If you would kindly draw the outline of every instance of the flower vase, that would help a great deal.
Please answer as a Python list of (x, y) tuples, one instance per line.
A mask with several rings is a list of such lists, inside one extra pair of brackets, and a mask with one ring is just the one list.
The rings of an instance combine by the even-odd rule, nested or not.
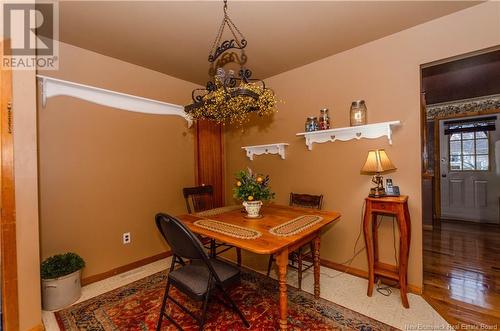
[(260, 211), (262, 205), (262, 201), (245, 201), (244, 200), (243, 205), (247, 213), (247, 218), (261, 218)]

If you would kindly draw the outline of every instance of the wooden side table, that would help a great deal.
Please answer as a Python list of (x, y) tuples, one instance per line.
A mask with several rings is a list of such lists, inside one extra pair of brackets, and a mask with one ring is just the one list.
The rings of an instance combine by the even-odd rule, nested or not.
[[(370, 197), (366, 198), (366, 205), (363, 223), (364, 236), (367, 252), (369, 272), (369, 281), (367, 295), (371, 297), (373, 293), (373, 289), (376, 275), (399, 281), (402, 304), (405, 308), (409, 308), (409, 303), (407, 297), (407, 278), (408, 262), (411, 233), (411, 226), (410, 215), (408, 209), (408, 196), (401, 195), (397, 197), (390, 197), (374, 198)], [(378, 236), (377, 215), (395, 215), (400, 233), (399, 254), (399, 266), (395, 266), (380, 262), (378, 254)]]

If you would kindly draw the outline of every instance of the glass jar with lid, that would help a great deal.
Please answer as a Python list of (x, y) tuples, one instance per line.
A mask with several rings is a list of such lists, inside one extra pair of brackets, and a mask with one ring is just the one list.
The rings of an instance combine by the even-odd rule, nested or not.
[(330, 125), (329, 110), (326, 108), (324, 108), (320, 110), (319, 125), (319, 130), (325, 130), (330, 129)]
[(350, 125), (352, 126), (356, 126), (363, 125), (367, 124), (367, 110), (366, 105), (364, 100), (357, 100), (352, 102), (350, 110)]
[(307, 119), (305, 125), (305, 132), (311, 132), (316, 131), (319, 129), (319, 125), (317, 117), (307, 117)]

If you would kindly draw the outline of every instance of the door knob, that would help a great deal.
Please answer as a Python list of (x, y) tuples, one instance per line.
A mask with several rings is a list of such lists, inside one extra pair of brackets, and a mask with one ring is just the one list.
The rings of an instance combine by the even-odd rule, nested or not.
[(448, 176), (445, 174), (440, 175), (444, 178), (446, 178)]

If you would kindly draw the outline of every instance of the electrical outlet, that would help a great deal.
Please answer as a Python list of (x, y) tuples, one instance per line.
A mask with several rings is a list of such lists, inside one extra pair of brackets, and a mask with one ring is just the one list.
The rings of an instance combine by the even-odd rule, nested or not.
[(123, 244), (127, 244), (131, 243), (131, 236), (130, 232), (125, 232), (127, 233), (123, 233), (122, 240), (123, 238)]

